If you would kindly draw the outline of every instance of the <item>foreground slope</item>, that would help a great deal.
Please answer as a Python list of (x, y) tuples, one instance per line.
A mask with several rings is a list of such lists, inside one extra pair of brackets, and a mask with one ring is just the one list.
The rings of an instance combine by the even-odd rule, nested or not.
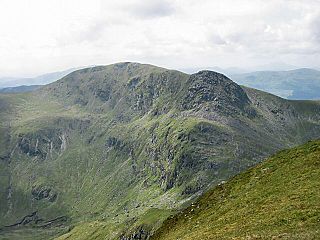
[(319, 191), (320, 185), (320, 141), (314, 141), (293, 149), (282, 151), (261, 164), (233, 178), (229, 181), (214, 188), (202, 196), (189, 207), (177, 215), (168, 219), (153, 237), (152, 239), (275, 239), (319, 239), (320, 233), (320, 195)]
[(0, 205), (0, 238), (23, 235), (41, 239), (66, 233), (60, 239), (89, 239), (129, 237), (137, 233), (148, 236), (174, 211), (209, 188), (250, 167), (275, 152), (319, 137), (320, 129), (320, 103), (315, 101), (288, 101), (260, 91), (241, 87), (223, 75), (208, 70), (190, 75), (149, 65), (133, 63), (120, 63), (112, 65), (89, 68), (73, 72), (60, 80), (31, 93), (0, 95), (0, 165)]

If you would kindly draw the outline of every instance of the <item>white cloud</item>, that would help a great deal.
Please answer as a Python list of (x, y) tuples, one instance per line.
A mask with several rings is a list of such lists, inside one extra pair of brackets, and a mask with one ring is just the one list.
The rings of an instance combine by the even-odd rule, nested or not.
[(168, 16), (174, 13), (175, 10), (171, 2), (164, 0), (153, 0), (151, 1), (137, 1), (129, 2), (128, 6), (126, 6), (123, 10), (127, 11), (133, 15), (139, 18), (154, 18)]
[(283, 62), (290, 65), (319, 67), (320, 48), (320, 0), (272, 0), (268, 1), (256, 0), (147, 0), (120, 0), (116, 1), (98, 0), (0, 0), (0, 76), (32, 75), (79, 66), (98, 64), (107, 64), (120, 61), (139, 61), (151, 63), (171, 68), (205, 67), (212, 66), (228, 67), (232, 66), (245, 68), (256, 65), (265, 65), (275, 62)]

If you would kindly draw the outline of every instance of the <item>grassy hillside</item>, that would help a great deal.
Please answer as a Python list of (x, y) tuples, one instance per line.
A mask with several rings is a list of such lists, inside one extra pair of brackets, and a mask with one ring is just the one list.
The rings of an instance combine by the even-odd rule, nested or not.
[(299, 100), (307, 99), (320, 99), (320, 72), (316, 70), (310, 69), (296, 69), (298, 70), (284, 71), (263, 71), (241, 74), (232, 75), (231, 78), (239, 84), (258, 89), (289, 99), (301, 99)]
[(289, 101), (253, 89), (243, 88), (221, 74), (205, 71), (190, 75), (149, 65), (133, 63), (120, 63), (112, 65), (90, 68), (73, 72), (60, 80), (31, 93), (0, 95), (1, 128), (0, 143), (0, 191), (0, 238), (33, 236), (41, 239), (43, 235), (56, 236), (66, 233), (59, 239), (98, 239), (102, 237), (109, 239), (139, 235), (150, 236), (170, 214), (209, 188), (256, 164), (269, 155), (281, 149), (290, 147), (318, 137), (320, 132), (320, 103), (313, 101)]
[(281, 151), (266, 161), (251, 169), (212, 189), (202, 196), (189, 207), (175, 216), (168, 219), (151, 239), (158, 239), (256, 239), (319, 239), (320, 233), (320, 194), (318, 190), (320, 186), (320, 141), (314, 141), (293, 149)]

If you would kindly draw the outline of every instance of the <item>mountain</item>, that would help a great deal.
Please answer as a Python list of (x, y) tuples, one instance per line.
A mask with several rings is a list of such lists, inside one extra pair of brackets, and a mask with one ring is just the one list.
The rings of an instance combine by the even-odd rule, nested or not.
[(33, 92), (16, 94), (0, 94), (0, 229), (0, 239), (46, 239), (60, 236), (59, 239), (123, 239), (145, 238), (151, 235), (161, 224), (168, 217), (210, 188), (249, 168), (279, 150), (291, 147), (319, 137), (320, 129), (320, 101), (289, 101), (261, 91), (240, 86), (221, 74), (210, 71), (201, 71), (191, 75), (150, 65), (134, 63), (119, 63), (106, 66), (99, 66), (75, 71), (59, 80)]
[(67, 70), (63, 71), (49, 73), (32, 78), (0, 78), (0, 90), (4, 88), (8, 88), (17, 87), (25, 85), (25, 86), (36, 85), (44, 85), (55, 81), (78, 69), (80, 68), (72, 68)]
[(42, 86), (43, 85), (31, 85), (27, 86), (23, 85), (21, 86), (13, 87), (9, 87), (0, 89), (0, 93), (16, 93), (29, 92), (34, 91)]
[(247, 72), (260, 71), (288, 71), (300, 68), (294, 65), (289, 64), (279, 61), (281, 62), (272, 62), (265, 64), (253, 66), (249, 68), (247, 68)]
[(314, 141), (293, 149), (281, 151), (266, 161), (251, 169), (214, 188), (206, 193), (184, 210), (173, 217), (169, 218), (151, 239), (164, 239), (168, 240), (173, 239), (318, 239), (320, 226), (320, 194), (318, 190), (320, 186), (320, 141)]
[(262, 90), (288, 99), (295, 99), (299, 100), (306, 99), (320, 99), (320, 71), (312, 69), (305, 68), (288, 71), (264, 71), (241, 74), (230, 75), (232, 79), (239, 84)]
[(224, 67), (224, 68), (217, 66), (196, 67), (182, 68), (179, 69), (180, 71), (185, 72), (191, 74), (203, 70), (201, 69), (205, 69), (218, 72), (223, 74), (227, 76), (231, 76), (235, 75), (235, 76), (253, 72), (257, 72), (266, 71), (264, 72), (287, 71), (297, 69), (298, 67), (281, 62), (274, 62), (272, 63), (263, 65), (249, 66), (241, 68), (237, 67)]

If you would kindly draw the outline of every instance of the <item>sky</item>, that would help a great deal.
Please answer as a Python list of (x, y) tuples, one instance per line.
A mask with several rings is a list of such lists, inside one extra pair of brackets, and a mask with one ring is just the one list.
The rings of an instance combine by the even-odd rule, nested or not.
[(148, 63), (174, 69), (203, 68), (215, 66), (226, 68), (232, 67), (250, 69), (260, 66), (273, 67), (277, 65), (285, 68), (289, 66), (320, 68), (320, 0), (172, 0), (24, 0), (0, 0), (0, 77), (8, 76), (27, 77), (81, 66), (102, 65), (125, 61)]

